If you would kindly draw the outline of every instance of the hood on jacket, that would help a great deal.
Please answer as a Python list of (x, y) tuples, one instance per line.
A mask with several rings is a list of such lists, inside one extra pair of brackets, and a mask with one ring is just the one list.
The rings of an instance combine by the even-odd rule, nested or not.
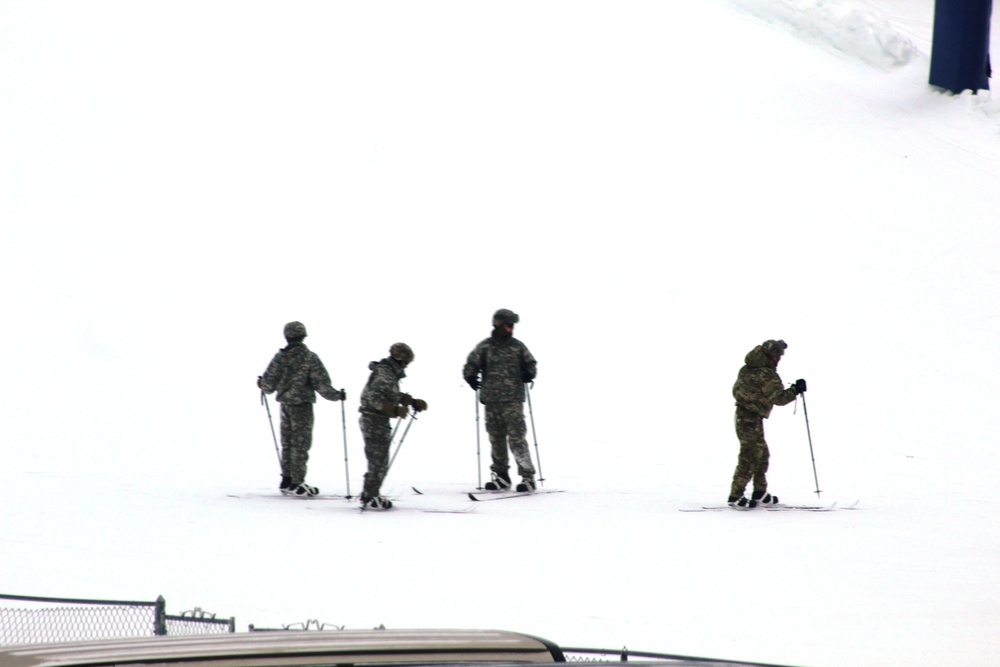
[(782, 356), (788, 345), (782, 340), (775, 340), (771, 339), (757, 346), (746, 355), (745, 360), (745, 364), (750, 367), (776, 367), (778, 359)]
[(371, 361), (368, 366), (369, 370), (374, 371), (378, 365), (385, 365), (391, 367), (400, 379), (406, 377), (404, 368), (400, 362), (391, 357), (387, 357), (379, 361)]

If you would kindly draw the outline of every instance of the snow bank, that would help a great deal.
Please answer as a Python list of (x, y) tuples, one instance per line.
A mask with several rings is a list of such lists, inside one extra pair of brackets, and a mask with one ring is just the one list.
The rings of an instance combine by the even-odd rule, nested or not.
[(883, 69), (889, 69), (905, 65), (918, 55), (919, 51), (909, 39), (891, 26), (885, 18), (872, 11), (847, 0), (731, 0), (735, 6), (768, 23), (785, 27), (799, 38), (832, 48), (870, 65)]
[(971, 110), (975, 113), (981, 114), (990, 120), (998, 131), (1000, 131), (1000, 96), (995, 95), (990, 91), (979, 91), (975, 94), (971, 91), (967, 91), (962, 92), (962, 97), (966, 99)]

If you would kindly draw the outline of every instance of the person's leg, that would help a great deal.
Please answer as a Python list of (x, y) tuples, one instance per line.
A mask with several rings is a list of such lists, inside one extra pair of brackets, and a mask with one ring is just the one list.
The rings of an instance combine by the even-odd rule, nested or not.
[(365, 502), (380, 495), (381, 486), (387, 471), (391, 433), (389, 418), (376, 415), (362, 415), (360, 420), (362, 433), (365, 443), (365, 453), (368, 465), (368, 470), (364, 478), (364, 485), (361, 500)]
[(763, 442), (762, 418), (753, 415), (737, 412), (735, 420), (735, 429), (740, 445), (738, 460), (733, 476), (730, 493), (730, 498), (738, 499), (744, 495), (747, 485), (755, 475), (758, 469), (757, 460), (759, 453), (758, 443)]
[(486, 430), (490, 440), (492, 461), (491, 470), (496, 476), (505, 482), (506, 486), (510, 487), (509, 464), (507, 441), (507, 428), (502, 404), (485, 404)]
[(283, 468), (288, 477), (293, 488), (305, 482), (314, 421), (313, 405), (309, 403), (282, 405), (282, 424)]

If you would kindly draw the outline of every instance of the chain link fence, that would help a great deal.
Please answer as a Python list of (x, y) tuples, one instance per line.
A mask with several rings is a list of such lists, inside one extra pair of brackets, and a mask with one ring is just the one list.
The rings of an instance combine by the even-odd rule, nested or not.
[[(347, 627), (344, 625), (337, 625), (318, 621), (318, 620), (309, 619), (304, 622), (299, 622), (288, 624), (284, 624), (279, 628), (272, 628), (260, 627), (250, 624), (248, 630), (251, 632), (269, 632), (295, 630), (336, 631), (343, 631)], [(380, 629), (385, 629), (383, 625)]]
[(216, 619), (214, 614), (203, 612), (199, 607), (192, 611), (186, 612), (179, 616), (163, 615), (165, 626), (163, 634), (168, 635), (197, 635), (235, 633), (235, 618)]
[(167, 615), (165, 599), (161, 596), (151, 602), (133, 601), (93, 600), (20, 596), (0, 594), (0, 645), (141, 637), (156, 635), (193, 635), (235, 632), (235, 619), (220, 619), (199, 609), (177, 615)]

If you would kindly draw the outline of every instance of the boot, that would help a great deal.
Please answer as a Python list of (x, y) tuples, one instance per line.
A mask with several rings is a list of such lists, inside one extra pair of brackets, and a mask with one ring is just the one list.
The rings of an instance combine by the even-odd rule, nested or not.
[(391, 509), (393, 505), (390, 499), (380, 496), (375, 496), (373, 497), (362, 501), (362, 509), (369, 510), (386, 510)]
[(290, 489), (289, 494), (298, 497), (312, 497), (319, 494), (319, 488), (311, 486), (303, 482), (303, 483), (297, 485)]
[(493, 472), (491, 481), (487, 482), (483, 487), (487, 490), (493, 491), (506, 490), (511, 487), (511, 481), (508, 473), (499, 473)]
[(756, 504), (764, 506), (773, 506), (777, 505), (779, 501), (777, 496), (773, 496), (765, 491), (755, 491), (752, 493), (751, 500)]
[(749, 500), (744, 496), (738, 496), (730, 495), (727, 501), (728, 504), (735, 509), (748, 509), (756, 506), (756, 501)]

